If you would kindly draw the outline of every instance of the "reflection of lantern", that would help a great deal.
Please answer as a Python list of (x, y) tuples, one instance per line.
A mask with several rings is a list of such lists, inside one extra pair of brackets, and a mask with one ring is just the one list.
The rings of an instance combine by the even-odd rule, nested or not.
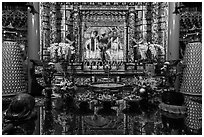
[[(184, 127), (184, 117), (183, 115), (179, 115), (163, 112), (162, 113), (161, 117), (162, 119), (162, 123), (164, 127), (165, 128), (171, 130), (169, 131), (175, 130), (179, 130), (177, 131), (181, 132)], [(179, 134), (180, 134), (180, 133), (176, 133)]]

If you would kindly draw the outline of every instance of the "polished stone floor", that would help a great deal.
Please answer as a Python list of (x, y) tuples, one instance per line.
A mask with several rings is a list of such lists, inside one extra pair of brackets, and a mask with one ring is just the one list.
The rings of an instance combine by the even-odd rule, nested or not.
[[(102, 113), (99, 113), (99, 110), (103, 110), (103, 103), (97, 99), (89, 96), (90, 100), (83, 101), (79, 99), (80, 94), (75, 96), (75, 105), (74, 105), (64, 97), (40, 98), (36, 98), (36, 104), (37, 102), (36, 110), (38, 111), (39, 115), (37, 126), (39, 128), (35, 134), (52, 135), (62, 135), (60, 134), (69, 135), (131, 135), (158, 135), (181, 134), (186, 134), (184, 123), (184, 117), (169, 116), (161, 112), (158, 108), (159, 101), (159, 97), (155, 97), (149, 100), (140, 101), (140, 103), (136, 102), (136, 107), (138, 104), (138, 108), (133, 112), (123, 111), (128, 107), (127, 100), (120, 98), (111, 101), (111, 113), (107, 110), (102, 111)], [(80, 104), (82, 102), (88, 102), (89, 106), (89, 111), (86, 113), (77, 113), (77, 110), (79, 110)]]
[[(89, 94), (89, 90), (83, 93), (85, 94), (78, 93), (73, 96), (63, 94), (63, 96), (39, 97), (36, 97), (36, 105), (35, 109), (38, 115), (38, 117), (33, 128), (33, 134), (36, 135), (168, 135), (177, 134), (184, 135), (189, 134), (185, 127), (184, 122), (185, 117), (181, 117), (167, 114), (162, 112), (158, 107), (159, 103), (161, 102), (159, 94), (150, 99), (146, 100), (133, 101), (134, 107), (133, 109), (129, 109), (131, 103), (126, 100), (122, 97), (118, 96), (110, 101), (102, 101), (95, 96)], [(108, 103), (109, 108), (104, 110), (104, 102)], [(88, 98), (86, 100), (80, 99), (82, 96), (86, 96)], [(27, 125), (32, 126), (28, 121)], [(87, 105), (88, 103), (88, 108), (84, 109)], [(123, 93), (128, 93), (127, 89), (125, 92)]]

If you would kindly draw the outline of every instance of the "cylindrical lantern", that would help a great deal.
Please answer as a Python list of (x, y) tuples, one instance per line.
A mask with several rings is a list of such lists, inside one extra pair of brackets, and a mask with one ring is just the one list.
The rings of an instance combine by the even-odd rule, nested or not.
[(192, 132), (199, 132), (197, 131), (201, 130), (202, 126), (202, 102), (201, 104), (202, 97), (190, 96), (185, 96), (185, 100), (184, 102), (187, 108), (187, 116), (185, 120), (185, 124), (189, 129), (187, 130), (190, 130)]
[(185, 66), (183, 74), (183, 79), (181, 87), (181, 92), (185, 94), (192, 95), (202, 95), (202, 61), (201, 63), (202, 57), (202, 43), (200, 42), (193, 42), (195, 43), (190, 43), (187, 45), (184, 57), (184, 62)]
[(18, 93), (24, 92), (26, 91), (25, 78), (25, 73), (23, 69), (23, 64), (21, 54), (21, 50), (19, 46), (18, 46), (16, 42), (8, 41), (4, 41), (2, 45), (2, 94), (3, 98), (5, 96), (15, 95)]
[(193, 132), (200, 130), (202, 127), (202, 102), (201, 104), (202, 96), (202, 65), (201, 61), (202, 59), (202, 43), (200, 42), (192, 42), (194, 43), (189, 43), (186, 48), (184, 59), (185, 66), (183, 74), (183, 80), (181, 86), (181, 92), (184, 94), (185, 98), (185, 105), (187, 108), (187, 116), (185, 122), (186, 126)]

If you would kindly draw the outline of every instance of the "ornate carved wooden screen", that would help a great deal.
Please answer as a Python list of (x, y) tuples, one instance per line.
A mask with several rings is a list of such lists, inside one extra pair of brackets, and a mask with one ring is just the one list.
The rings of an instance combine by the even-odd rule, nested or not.
[(135, 2), (131, 7), (131, 3), (114, 3), (110, 4), (106, 3), (83, 3), (78, 5), (78, 8), (75, 8), (75, 13), (74, 19), (76, 19), (80, 22), (78, 24), (80, 27), (78, 32), (77, 43), (80, 45), (78, 51), (78, 55), (80, 55), (79, 59), (84, 63), (84, 70), (103, 70), (103, 66), (104, 62), (108, 62), (112, 65), (112, 70), (124, 70), (124, 63), (129, 61), (134, 58), (133, 51), (131, 48), (131, 38), (135, 37), (135, 17), (136, 19), (135, 12)]
[(42, 41), (41, 46), (42, 52), (41, 52), (43, 60), (49, 60), (49, 53), (47, 49), (51, 44), (65, 41), (65, 37), (70, 36), (69, 40), (74, 41), (75, 54), (72, 61), (79, 64), (83, 63), (83, 70), (103, 70), (103, 65), (104, 60), (110, 62), (112, 67), (111, 71), (125, 70), (124, 66), (125, 66), (131, 70), (135, 70), (135, 67), (127, 67), (129, 64), (133, 64), (137, 62), (136, 55), (134, 51), (135, 41), (139, 42), (142, 40), (147, 43), (158, 44), (166, 48), (167, 42), (167, 15), (168, 3), (136, 2), (57, 2), (55, 3), (41, 3), (41, 25), (42, 31), (41, 35)]

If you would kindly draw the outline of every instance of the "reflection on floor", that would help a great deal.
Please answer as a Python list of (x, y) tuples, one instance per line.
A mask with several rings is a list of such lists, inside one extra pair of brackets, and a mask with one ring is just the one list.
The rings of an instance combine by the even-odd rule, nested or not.
[[(161, 102), (161, 96), (160, 92), (155, 91), (150, 98), (139, 98), (136, 96), (130, 100), (129, 95), (133, 97), (131, 93), (132, 89), (127, 89), (123, 90), (123, 92), (111, 95), (91, 92), (90, 90), (84, 89), (82, 91), (78, 90), (75, 94), (65, 93), (59, 95), (51, 96), (51, 95), (40, 97), (36, 97), (35, 100), (36, 104), (35, 109), (37, 113), (38, 119), (33, 123), (30, 121), (24, 121), (24, 123), (14, 123), (15, 128), (8, 134), (23, 134), (46, 135), (169, 135), (173, 134), (184, 135), (193, 135), (202, 133), (202, 129), (197, 132), (190, 132), (185, 125), (185, 115), (178, 114), (178, 115), (161, 111), (158, 106)], [(4, 113), (9, 104), (3, 101), (2, 109)], [(3, 116), (2, 124), (4, 129), (9, 125), (4, 119), (4, 114)]]
[[(157, 135), (180, 134), (186, 134), (184, 123), (184, 117), (179, 117), (169, 116), (163, 113), (158, 109), (159, 99), (158, 97), (153, 98), (150, 100), (138, 100), (131, 102), (121, 98), (119, 99), (108, 101), (102, 101), (90, 96), (90, 100), (78, 100), (73, 103), (71, 98), (67, 97), (62, 98), (40, 98), (36, 99), (37, 105), (36, 109), (39, 113), (39, 120), (37, 124), (39, 124), (39, 133), (35, 134), (54, 135), (66, 134), (74, 135), (78, 134), (79, 135)], [(79, 94), (75, 96), (76, 100), (80, 94)]]

